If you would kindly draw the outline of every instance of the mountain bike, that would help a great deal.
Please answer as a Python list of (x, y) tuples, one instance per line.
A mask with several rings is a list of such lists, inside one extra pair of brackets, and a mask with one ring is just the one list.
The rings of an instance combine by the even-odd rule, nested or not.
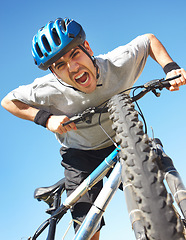
[[(112, 127), (116, 133), (115, 140), (111, 139), (116, 149), (107, 157), (103, 161), (78, 187), (74, 192), (61, 203), (61, 196), (65, 189), (65, 179), (62, 179), (52, 186), (39, 188), (35, 189), (34, 198), (45, 201), (49, 206), (48, 212), (51, 216), (38, 228), (33, 236), (28, 240), (36, 240), (49, 225), (47, 240), (54, 240), (56, 227), (57, 224), (68, 210), (88, 191), (112, 169), (111, 173), (85, 219), (73, 239), (76, 240), (86, 240), (90, 239), (99, 227), (99, 222), (112, 198), (122, 183), (122, 188), (125, 195), (126, 203), (131, 223), (136, 239), (141, 240), (181, 240), (185, 239), (186, 199), (186, 190), (181, 178), (170, 157), (166, 155), (160, 140), (156, 138), (149, 138), (147, 134), (147, 128), (145, 119), (137, 101), (150, 91), (154, 93), (156, 97), (160, 97), (160, 91), (170, 86), (169, 81), (181, 76), (179, 75), (172, 78), (153, 80), (143, 85), (128, 89), (115, 96), (96, 107), (88, 108), (84, 112), (73, 117), (65, 125), (73, 122), (77, 124), (82, 121), (90, 123), (94, 114), (98, 114), (98, 120), (101, 128), (106, 132), (101, 125), (101, 115), (109, 111), (112, 122)], [(131, 97), (125, 92), (133, 89), (133, 93)], [(174, 205), (175, 200), (180, 213)], [(138, 89), (143, 89), (136, 94)], [(135, 110), (136, 105), (139, 111)], [(144, 123), (140, 121), (140, 117)]]

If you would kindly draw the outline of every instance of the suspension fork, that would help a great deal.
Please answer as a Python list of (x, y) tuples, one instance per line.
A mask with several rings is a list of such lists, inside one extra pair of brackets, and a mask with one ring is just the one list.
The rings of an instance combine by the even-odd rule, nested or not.
[(160, 140), (156, 138), (151, 142), (153, 143), (154, 141), (155, 147), (157, 152), (160, 157), (160, 168), (163, 172), (164, 174), (164, 178), (166, 181), (172, 194), (173, 195), (176, 202), (182, 213), (184, 218), (186, 219), (186, 189), (179, 173), (176, 169), (171, 158), (166, 154), (163, 148), (163, 146)]

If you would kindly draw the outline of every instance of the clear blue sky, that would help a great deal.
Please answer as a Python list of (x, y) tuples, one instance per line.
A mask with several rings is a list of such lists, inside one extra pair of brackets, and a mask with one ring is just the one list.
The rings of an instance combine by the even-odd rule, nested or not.
[[(125, 44), (140, 34), (153, 33), (161, 40), (174, 60), (182, 67), (186, 68), (186, 23), (185, 18), (186, 0), (180, 0), (132, 1), (118, 0), (113, 1), (109, 0), (98, 1), (72, 0), (68, 1), (54, 0), (34, 0), (30, 1), (20, 0), (15, 1), (11, 0), (1, 2), (0, 27), (1, 31), (0, 46), (1, 85), (0, 100), (10, 91), (20, 85), (30, 83), (37, 77), (46, 74), (35, 66), (31, 54), (31, 41), (33, 36), (41, 26), (45, 25), (49, 20), (53, 20), (59, 17), (70, 17), (82, 23), (87, 34), (87, 38), (95, 54), (105, 53), (120, 45)], [(30, 122), (16, 118), (0, 107), (1, 122), (0, 126), (1, 138), (1, 152), (0, 185), (1, 193), (0, 203), (1, 207), (0, 228), (0, 239), (11, 240), (20, 240), (33, 234), (35, 229), (47, 216), (44, 212), (46, 207), (44, 203), (37, 202), (32, 196), (36, 187), (51, 185), (63, 177), (63, 170), (60, 165), (61, 159), (59, 152), (60, 146), (53, 134), (45, 129)], [(159, 99), (150, 94), (139, 102), (147, 121), (151, 137), (150, 125), (154, 130), (155, 136), (162, 139), (166, 151), (174, 160), (175, 165), (180, 172), (185, 183), (186, 179), (185, 171), (186, 165), (186, 151), (185, 142), (186, 128), (185, 124), (186, 114), (185, 99), (186, 89), (184, 85), (179, 92), (172, 93), (165, 90)], [(134, 236), (131, 229), (125, 204), (123, 193), (119, 191), (114, 198), (105, 215), (107, 224), (101, 234), (101, 239), (134, 240)], [(149, 58), (145, 69), (138, 81), (139, 85), (152, 79), (165, 77), (162, 69)], [(62, 223), (66, 227), (71, 218), (68, 213)], [(58, 239), (60, 239), (65, 229), (61, 226), (58, 230)]]

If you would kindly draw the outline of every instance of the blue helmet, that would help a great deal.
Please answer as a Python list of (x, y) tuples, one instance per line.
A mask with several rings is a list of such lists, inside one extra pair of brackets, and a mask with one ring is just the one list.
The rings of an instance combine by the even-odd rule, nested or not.
[(38, 32), (34, 37), (32, 41), (32, 54), (34, 58), (35, 63), (39, 68), (43, 70), (47, 70), (49, 66), (60, 58), (73, 48), (84, 43), (86, 36), (84, 31), (80, 24), (79, 24), (73, 20), (69, 19), (65, 19), (59, 18), (52, 22), (52, 21), (38, 31)]

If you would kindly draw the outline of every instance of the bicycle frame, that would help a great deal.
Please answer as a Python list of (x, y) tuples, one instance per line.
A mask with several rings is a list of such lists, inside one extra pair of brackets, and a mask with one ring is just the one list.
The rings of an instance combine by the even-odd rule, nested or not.
[[(98, 182), (106, 175), (110, 168), (114, 168), (114, 166), (117, 162), (117, 155), (120, 150), (118, 146), (108, 157), (107, 156), (104, 160), (76, 189), (70, 196), (66, 198), (66, 199), (61, 206), (55, 207), (57, 208), (56, 210), (52, 212), (52, 215), (50, 219), (44, 223), (44, 224), (34, 236), (33, 238), (30, 238), (30, 240), (35, 240), (45, 229), (48, 225), (50, 225), (47, 240), (54, 240), (55, 230), (57, 220), (61, 219), (61, 217), (65, 214), (67, 210), (71, 208), (81, 197), (84, 194)], [(110, 197), (108, 195), (108, 199), (109, 198), (111, 198), (114, 193), (117, 189), (119, 182), (120, 184), (119, 178), (120, 174), (118, 174), (119, 169), (115, 175), (115, 178), (110, 180), (110, 186), (113, 185), (112, 190), (110, 193)], [(106, 203), (107, 199), (107, 197), (106, 196), (105, 201)], [(92, 226), (92, 228), (95, 224), (95, 222)], [(96, 220), (98, 222), (99, 220), (100, 219)], [(83, 238), (86, 239), (88, 238)]]

